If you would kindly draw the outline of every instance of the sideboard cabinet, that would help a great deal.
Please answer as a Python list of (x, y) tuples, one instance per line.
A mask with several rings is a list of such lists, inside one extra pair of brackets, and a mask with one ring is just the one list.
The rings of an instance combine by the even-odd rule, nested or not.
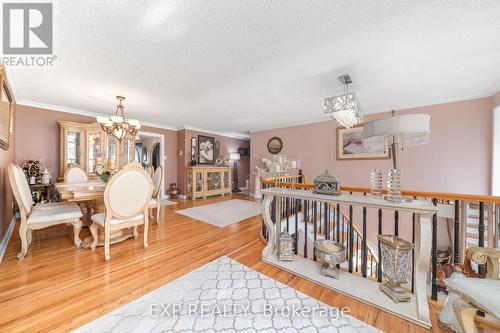
[(86, 124), (73, 122), (59, 121), (60, 131), (60, 177), (62, 178), (66, 169), (70, 166), (76, 164), (83, 168), (89, 176), (95, 176), (94, 171), (96, 164), (100, 163), (111, 169), (114, 168), (118, 169), (127, 164), (135, 160), (135, 137), (128, 135), (120, 142), (114, 137), (102, 131), (100, 125), (97, 123)]
[(205, 198), (212, 195), (229, 194), (231, 193), (231, 167), (216, 167), (196, 166), (194, 167), (188, 167), (186, 171), (186, 193), (189, 199), (194, 199), (202, 197)]

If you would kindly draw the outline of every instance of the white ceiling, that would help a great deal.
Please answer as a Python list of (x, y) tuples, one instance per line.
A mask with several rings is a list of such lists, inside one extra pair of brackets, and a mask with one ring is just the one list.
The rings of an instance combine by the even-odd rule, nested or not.
[(365, 114), (491, 95), (500, 88), (500, 0), (470, 1), (359, 0), (341, 1), (234, 0), (162, 1), (71, 1), (54, 1), (56, 66), (52, 68), (11, 68), (10, 73), (14, 81), (16, 98), (21, 103), (97, 113), (114, 113), (115, 95), (125, 95), (126, 116), (147, 122), (175, 127), (190, 126), (224, 132), (246, 133), (253, 130), (324, 120), (323, 99), (343, 92), (337, 76), (349, 72), (354, 82), (352, 88), (357, 92)]

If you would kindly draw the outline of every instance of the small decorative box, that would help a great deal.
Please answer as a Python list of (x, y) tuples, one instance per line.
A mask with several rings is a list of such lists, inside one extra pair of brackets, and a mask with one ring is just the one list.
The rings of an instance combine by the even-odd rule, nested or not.
[(319, 176), (314, 179), (314, 193), (320, 194), (335, 195), (341, 195), (341, 191), (339, 189), (340, 185), (336, 178), (328, 173), (328, 170), (326, 170), (325, 173)]

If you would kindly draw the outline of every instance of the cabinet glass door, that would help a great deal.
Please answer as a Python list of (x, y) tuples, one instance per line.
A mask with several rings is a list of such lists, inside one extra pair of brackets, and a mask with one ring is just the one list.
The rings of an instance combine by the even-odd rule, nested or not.
[(125, 138), (123, 141), (123, 165), (125, 165), (129, 163), (134, 161), (134, 155), (135, 151), (133, 146), (134, 144), (132, 139), (130, 138)]
[(203, 173), (201, 172), (195, 172), (196, 177), (195, 182), (195, 191), (198, 192), (202, 192), (203, 190)]
[(221, 174), (218, 170), (213, 172), (207, 172), (207, 178), (206, 182), (208, 191), (220, 190), (222, 187), (222, 183)]
[(193, 189), (193, 173), (192, 171), (188, 171), (187, 173), (187, 177), (186, 188), (187, 186), (186, 192), (188, 193), (192, 193)]
[(100, 162), (101, 154), (101, 132), (100, 131), (96, 132), (89, 132), (87, 136), (87, 174), (94, 174), (94, 170), (96, 165)]
[(116, 138), (112, 136), (108, 136), (107, 138), (106, 153), (106, 160), (107, 166), (113, 168), (117, 168), (118, 157), (117, 153), (117, 149), (118, 143)]
[(78, 131), (66, 131), (66, 165), (76, 164), (80, 165), (81, 161), (81, 133)]
[(229, 184), (230, 180), (229, 177), (230, 179), (229, 173), (228, 171), (224, 171), (224, 187), (225, 189), (229, 188)]

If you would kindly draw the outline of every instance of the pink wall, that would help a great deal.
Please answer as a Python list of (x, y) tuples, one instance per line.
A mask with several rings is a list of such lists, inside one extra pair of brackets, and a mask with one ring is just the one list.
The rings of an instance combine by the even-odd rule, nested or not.
[(500, 91), (497, 92), (497, 93), (492, 96), (491, 97), (493, 105), (493, 107), (495, 107), (500, 106)]
[[(227, 156), (231, 153), (237, 152), (238, 148), (245, 148), (250, 147), (250, 141), (248, 140), (234, 138), (216, 135), (190, 130), (182, 130), (178, 132), (178, 151), (182, 149), (183, 151), (183, 157), (179, 157), (178, 162), (178, 174), (177, 176), (180, 193), (185, 193), (185, 167), (190, 165), (191, 161), (191, 138), (199, 135), (203, 135), (213, 137), (221, 143), (221, 154)], [(249, 178), (250, 162), (250, 156), (242, 156), (240, 161), (238, 161), (238, 185), (241, 187), (245, 186), (245, 180)]]
[[(93, 117), (86, 116), (27, 106), (18, 105), (18, 121), (15, 128), (16, 145), (15, 154), (15, 160), (19, 165), (27, 158), (33, 158), (42, 159), (53, 172), (54, 177), (59, 177), (59, 139), (60, 131), (58, 123), (60, 120), (85, 123), (96, 122)], [(185, 168), (190, 162), (190, 137), (200, 134), (214, 137), (221, 142), (221, 152), (227, 156), (230, 152), (236, 152), (239, 147), (249, 147), (249, 140), (236, 139), (188, 130), (175, 131), (145, 126), (140, 131), (163, 134), (165, 138), (165, 155), (167, 156), (165, 172), (165, 185), (167, 190), (171, 183), (178, 183), (181, 193), (184, 193)], [(245, 186), (245, 179), (249, 178), (250, 159), (247, 155), (238, 164), (239, 186)], [(179, 150), (183, 150), (183, 156), (178, 156)]]
[[(42, 159), (53, 172), (53, 176), (57, 178), (59, 175), (59, 140), (60, 130), (57, 122), (60, 120), (85, 123), (90, 123), (95, 122), (95, 118), (91, 117), (21, 105), (17, 105), (17, 114), (18, 120), (15, 127), (15, 136), (16, 140), (15, 159), (16, 163), (20, 164), (27, 158), (33, 158)], [(177, 178), (177, 135), (176, 131), (154, 128), (145, 126), (140, 131), (163, 134), (165, 139), (165, 155), (167, 156), (165, 172), (165, 185), (176, 182)]]
[[(402, 172), (402, 187), (405, 189), (476, 194), (490, 194), (492, 122), (492, 98), (481, 98), (470, 100), (402, 110), (399, 113), (426, 113), (431, 115), (431, 132), (430, 142), (426, 145), (406, 148), (400, 155), (400, 161)], [(318, 123), (256, 132), (251, 134), (251, 169), (259, 165), (262, 158), (272, 156), (267, 150), (267, 141), (274, 136), (280, 137), (284, 143), (282, 153), (290, 158), (301, 158), (304, 172), (310, 182), (327, 168), (344, 185), (369, 187), (370, 170), (374, 168), (387, 169), (391, 167), (391, 160), (374, 160), (340, 161), (336, 160), (336, 125), (332, 120)], [(389, 116), (389, 113), (365, 116), (366, 121)]]

